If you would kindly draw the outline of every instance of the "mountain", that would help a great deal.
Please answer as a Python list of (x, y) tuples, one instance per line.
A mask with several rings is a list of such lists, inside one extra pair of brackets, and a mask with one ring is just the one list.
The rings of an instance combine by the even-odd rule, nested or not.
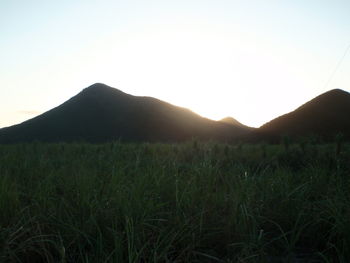
[(238, 127), (242, 127), (248, 129), (254, 129), (252, 128), (247, 126), (241, 123), (235, 119), (231, 117), (227, 117), (222, 119), (221, 118), (220, 122), (232, 125)]
[(271, 138), (283, 135), (298, 136), (319, 135), (327, 139), (332, 139), (336, 134), (341, 132), (348, 138), (350, 138), (350, 93), (339, 89), (334, 89), (320, 95), (308, 102), (304, 104), (292, 112), (281, 116), (265, 124), (258, 129), (258, 131), (262, 136)]
[(185, 108), (178, 107), (151, 97), (145, 97), (133, 96), (100, 83), (96, 83), (57, 107), (50, 110), (34, 118), (17, 125), (0, 129), (0, 143), (9, 143), (33, 141), (57, 142), (62, 141), (78, 141), (101, 142), (119, 139), (127, 141), (172, 142), (188, 140), (192, 138), (228, 141), (243, 135), (248, 131), (245, 127), (235, 126), (220, 122), (210, 120), (202, 117)]

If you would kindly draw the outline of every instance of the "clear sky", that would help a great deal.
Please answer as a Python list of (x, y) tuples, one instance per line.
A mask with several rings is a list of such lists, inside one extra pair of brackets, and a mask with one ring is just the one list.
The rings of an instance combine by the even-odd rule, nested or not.
[(0, 127), (9, 126), (26, 120), (57, 106), (95, 82), (101, 82), (133, 95), (153, 96), (179, 106), (186, 107), (203, 116), (214, 119), (231, 116), (245, 124), (257, 127), (274, 118), (295, 109), (303, 103), (328, 90), (336, 88), (350, 91), (350, 52), (341, 60), (350, 43), (350, 0), (171, 0), (94, 0), (0, 0)]

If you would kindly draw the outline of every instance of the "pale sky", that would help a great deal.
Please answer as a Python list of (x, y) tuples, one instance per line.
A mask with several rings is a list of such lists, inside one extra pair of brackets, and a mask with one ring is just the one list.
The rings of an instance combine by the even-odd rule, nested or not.
[(179, 106), (186, 107), (201, 115), (215, 120), (230, 116), (249, 126), (257, 127), (270, 120), (292, 110), (316, 96), (328, 90), (337, 88), (350, 91), (350, 51), (342, 58), (350, 44), (350, 0), (224, 0), (118, 0), (112, 1), (94, 0), (0, 0), (0, 127), (12, 125), (33, 117), (59, 105), (93, 83), (101, 82), (133, 95), (152, 96)]

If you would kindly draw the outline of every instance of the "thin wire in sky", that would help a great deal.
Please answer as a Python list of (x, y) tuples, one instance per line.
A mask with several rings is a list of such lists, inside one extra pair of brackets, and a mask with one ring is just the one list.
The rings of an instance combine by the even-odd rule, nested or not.
[(325, 89), (327, 89), (330, 83), (333, 79), (336, 73), (340, 67), (345, 58), (347, 54), (350, 49), (350, 42), (342, 56), (338, 62), (336, 66), (328, 79), (325, 85)]

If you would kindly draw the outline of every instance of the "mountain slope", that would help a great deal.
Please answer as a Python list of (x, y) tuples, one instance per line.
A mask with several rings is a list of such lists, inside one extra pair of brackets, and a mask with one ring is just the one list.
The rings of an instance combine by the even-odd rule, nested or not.
[(221, 118), (220, 122), (232, 125), (237, 127), (241, 127), (247, 129), (254, 129), (241, 123), (235, 119), (231, 117), (227, 117), (222, 119)]
[(73, 141), (82, 140), (94, 142), (100, 142), (118, 139), (129, 141), (152, 141), (167, 142), (188, 140), (195, 136), (201, 139), (231, 140), (248, 132), (244, 127), (237, 127), (203, 118), (187, 109), (172, 105), (154, 98), (133, 96), (105, 85), (97, 83), (89, 87), (59, 106), (23, 123), (6, 128), (0, 129), (0, 143), (9, 143), (38, 140), (43, 141)]
[(335, 134), (340, 132), (350, 139), (350, 93), (339, 89), (335, 89), (322, 94), (301, 106), (292, 112), (281, 116), (265, 124), (258, 129), (260, 134), (271, 137), (283, 135), (300, 136), (304, 136), (316, 134), (320, 135), (326, 138), (333, 138)]

